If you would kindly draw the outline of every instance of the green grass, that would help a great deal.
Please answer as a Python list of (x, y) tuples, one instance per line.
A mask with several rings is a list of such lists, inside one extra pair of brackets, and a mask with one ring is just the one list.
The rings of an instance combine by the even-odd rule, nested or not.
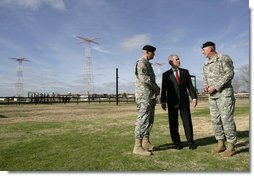
[[(234, 116), (244, 115), (248, 115), (249, 113), (249, 106), (245, 106), (243, 107), (235, 107)], [(210, 112), (208, 108), (204, 108), (206, 109), (201, 109), (196, 111), (192, 113), (192, 116), (202, 117), (209, 116), (210, 114)]]
[[(48, 106), (42, 105), (30, 106), (0, 106), (0, 170), (13, 171), (92, 171), (100, 172), (116, 171), (120, 172), (127, 171), (184, 172), (250, 172), (249, 146), (248, 105), (240, 106), (236, 108), (235, 116), (236, 120), (241, 122), (246, 121), (239, 129), (239, 139), (237, 145), (237, 154), (230, 158), (225, 158), (221, 155), (212, 155), (211, 150), (215, 145), (215, 139), (208, 127), (211, 125), (209, 119), (209, 112), (205, 106), (195, 110), (192, 115), (194, 127), (197, 126), (201, 118), (204, 125), (202, 131), (200, 132), (194, 130), (196, 142), (199, 147), (195, 150), (190, 150), (186, 147), (179, 151), (172, 149), (172, 143), (169, 137), (168, 128), (167, 114), (157, 106), (154, 125), (151, 134), (151, 141), (159, 150), (154, 152), (151, 157), (145, 157), (132, 154), (134, 142), (134, 129), (136, 114), (135, 104), (121, 104), (118, 106), (105, 104), (101, 105), (96, 104), (92, 105), (78, 104), (80, 105), (56, 105)], [(180, 129), (182, 141), (186, 144), (183, 132)]]

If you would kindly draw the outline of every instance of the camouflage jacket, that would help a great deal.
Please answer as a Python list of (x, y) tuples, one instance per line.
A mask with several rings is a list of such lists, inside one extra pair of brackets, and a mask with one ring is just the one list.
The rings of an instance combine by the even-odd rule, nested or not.
[(155, 75), (152, 67), (150, 62), (143, 58), (140, 58), (137, 62), (136, 64), (135, 71), (136, 80), (135, 85), (135, 94), (136, 98), (141, 99), (147, 100), (156, 98), (156, 92), (159, 91), (160, 88), (159, 87), (156, 83)]
[(203, 68), (204, 74), (204, 84), (210, 86), (208, 87), (213, 87), (218, 91), (214, 92), (216, 93), (210, 94), (210, 98), (218, 98), (221, 96), (233, 96), (234, 93), (233, 90), (231, 82), (234, 76), (234, 70), (233, 63), (229, 56), (227, 55), (218, 54), (217, 57), (211, 58), (208, 59), (205, 63)]

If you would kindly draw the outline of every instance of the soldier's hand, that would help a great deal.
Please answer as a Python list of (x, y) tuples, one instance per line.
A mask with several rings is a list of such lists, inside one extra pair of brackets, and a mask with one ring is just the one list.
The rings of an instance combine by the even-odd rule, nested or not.
[(208, 93), (208, 87), (210, 86), (205, 85), (204, 88), (204, 92)]
[(209, 87), (208, 89), (208, 93), (211, 94), (217, 91), (216, 90), (214, 87)]
[(161, 103), (161, 105), (162, 109), (166, 111), (167, 106), (166, 103)]

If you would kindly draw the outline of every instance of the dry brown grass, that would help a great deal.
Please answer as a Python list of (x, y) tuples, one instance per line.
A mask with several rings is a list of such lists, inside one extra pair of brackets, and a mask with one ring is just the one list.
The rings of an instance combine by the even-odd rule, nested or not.
[[(4, 105), (0, 106), (0, 114), (2, 118), (0, 118), (0, 124), (8, 124), (24, 122), (46, 122), (79, 121), (85, 121), (99, 119), (104, 119), (109, 122), (104, 124), (106, 128), (110, 128), (119, 125), (119, 121), (121, 118), (121, 124), (131, 125), (135, 125), (136, 112), (136, 108), (135, 104), (121, 104), (117, 106), (113, 104), (102, 104), (104, 105), (96, 104), (55, 104), (53, 105)], [(205, 136), (212, 136), (213, 134), (209, 116), (205, 117), (197, 117), (193, 116), (192, 118), (195, 135), (200, 137)], [(249, 130), (249, 119), (248, 114), (243, 116), (236, 116), (235, 121), (237, 126), (237, 130), (240, 131)], [(199, 102), (196, 108), (191, 107), (192, 112), (198, 111), (201, 109), (208, 108), (208, 103), (204, 101), (203, 102)], [(166, 117), (167, 112), (162, 109), (159, 104), (156, 107), (155, 122), (156, 124), (156, 117), (163, 114)], [(95, 124), (80, 127), (80, 131), (89, 131), (96, 126), (96, 120), (94, 122)], [(245, 100), (239, 100), (236, 102), (236, 106), (240, 107), (242, 106), (246, 106), (249, 102)], [(160, 127), (165, 129), (165, 134), (168, 134), (167, 125), (165, 125)], [(182, 126), (180, 124), (180, 133), (184, 134)], [(39, 131), (36, 133), (47, 133), (47, 131)], [(54, 133), (59, 133), (59, 131), (55, 131)], [(51, 133), (50, 129), (48, 133)], [(4, 134), (0, 135), (3, 137)]]

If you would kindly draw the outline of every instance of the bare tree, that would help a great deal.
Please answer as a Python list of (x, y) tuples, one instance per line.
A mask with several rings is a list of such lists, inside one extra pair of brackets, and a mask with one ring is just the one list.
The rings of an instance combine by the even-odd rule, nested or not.
[(232, 83), (233, 88), (235, 93), (240, 92), (241, 84), (241, 80), (240, 82), (239, 74), (238, 76), (236, 72), (236, 75), (235, 75), (233, 80)]
[(239, 82), (241, 86), (240, 86), (242, 90), (249, 92), (250, 90), (250, 78), (249, 65), (246, 64), (246, 65), (241, 66), (239, 69), (238, 78), (236, 79), (239, 79)]

